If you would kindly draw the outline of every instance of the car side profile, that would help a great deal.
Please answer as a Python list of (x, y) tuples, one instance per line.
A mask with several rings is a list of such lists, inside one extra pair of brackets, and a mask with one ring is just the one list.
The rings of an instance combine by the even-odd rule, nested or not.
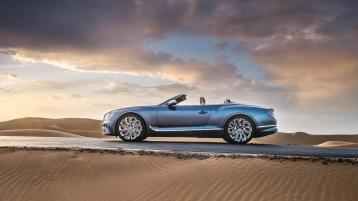
[(114, 110), (105, 114), (102, 125), (103, 134), (107, 135), (118, 136), (123, 140), (129, 142), (141, 141), (149, 136), (184, 136), (207, 137), (221, 137), (226, 141), (230, 143), (235, 143), (244, 144), (248, 142), (253, 138), (269, 135), (277, 132), (277, 122), (274, 116), (274, 110), (255, 106), (235, 103), (227, 99), (223, 104), (206, 104), (205, 99), (201, 96), (199, 105), (180, 105), (180, 103), (186, 100), (186, 94), (180, 94), (165, 101), (157, 105), (132, 107)]

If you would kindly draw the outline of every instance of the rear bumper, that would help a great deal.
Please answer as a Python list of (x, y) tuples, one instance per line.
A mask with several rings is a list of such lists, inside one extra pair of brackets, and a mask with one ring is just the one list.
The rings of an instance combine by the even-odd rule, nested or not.
[(256, 129), (255, 135), (252, 137), (261, 137), (273, 134), (277, 132), (278, 131), (277, 126), (278, 125), (266, 125), (264, 126), (258, 126)]

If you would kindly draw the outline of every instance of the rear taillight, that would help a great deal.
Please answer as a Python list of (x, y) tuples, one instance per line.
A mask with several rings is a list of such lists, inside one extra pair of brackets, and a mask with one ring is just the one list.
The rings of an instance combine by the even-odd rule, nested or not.
[(274, 116), (274, 109), (270, 109), (269, 111), (268, 109), (268, 114), (272, 116), (273, 118)]

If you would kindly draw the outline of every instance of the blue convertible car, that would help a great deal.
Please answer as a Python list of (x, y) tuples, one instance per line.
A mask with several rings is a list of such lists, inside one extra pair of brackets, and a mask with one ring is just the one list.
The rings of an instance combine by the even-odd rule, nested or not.
[(186, 94), (181, 94), (165, 101), (158, 105), (148, 106), (142, 106), (119, 109), (107, 113), (104, 117), (102, 128), (105, 135), (119, 136), (122, 140), (131, 142), (142, 140), (149, 136), (183, 136), (210, 137), (221, 137), (229, 143), (238, 143), (243, 144), (248, 142), (254, 137), (259, 137), (275, 133), (277, 132), (276, 120), (274, 116), (274, 110), (248, 105), (234, 103), (227, 99), (223, 104), (205, 104), (205, 100), (202, 96), (200, 99), (200, 105), (178, 105), (186, 99)]

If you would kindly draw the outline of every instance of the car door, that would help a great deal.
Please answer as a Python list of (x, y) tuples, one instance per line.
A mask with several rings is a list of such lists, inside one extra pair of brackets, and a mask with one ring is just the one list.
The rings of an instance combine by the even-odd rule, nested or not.
[(206, 125), (210, 116), (210, 111), (208, 107), (199, 105), (187, 105), (181, 106), (177, 105), (176, 107), (171, 109), (166, 106), (159, 108), (158, 115), (158, 127), (201, 127)]

